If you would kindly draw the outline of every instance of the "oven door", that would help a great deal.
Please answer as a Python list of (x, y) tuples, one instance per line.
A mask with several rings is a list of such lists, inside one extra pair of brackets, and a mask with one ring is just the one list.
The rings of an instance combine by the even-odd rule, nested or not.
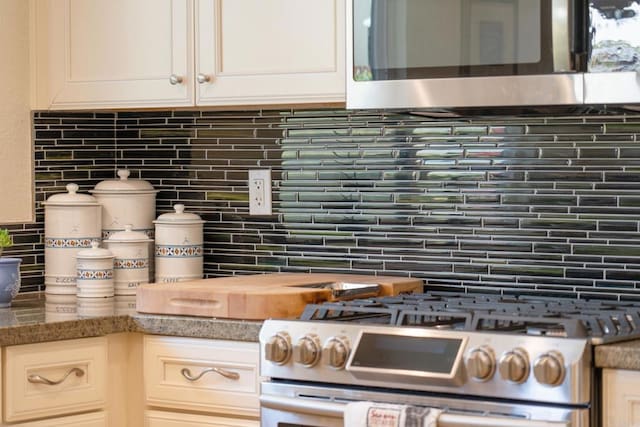
[(353, 0), (348, 2), (347, 15), (349, 27), (347, 43), (347, 108), (465, 107), (499, 105), (582, 104), (583, 78), (579, 72), (585, 68), (584, 59), (586, 13), (582, 0)]
[(311, 385), (292, 384), (284, 382), (266, 382), (262, 384), (261, 399), (261, 427), (343, 427), (343, 416), (347, 402), (362, 401), (417, 405), (442, 409), (443, 411), (438, 421), (438, 427), (589, 427), (589, 408), (567, 408), (532, 405), (498, 403), (485, 401), (443, 398), (424, 395), (396, 393), (391, 391), (375, 391), (347, 388), (320, 387)]

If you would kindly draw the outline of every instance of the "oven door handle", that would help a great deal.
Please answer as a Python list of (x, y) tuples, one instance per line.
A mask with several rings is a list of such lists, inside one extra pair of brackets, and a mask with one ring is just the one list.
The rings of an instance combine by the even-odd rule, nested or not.
[[(570, 427), (570, 422), (556, 422), (540, 421), (503, 417), (496, 417), (480, 415), (465, 415), (442, 413), (438, 419), (437, 427)], [(306, 400), (287, 397), (267, 395), (261, 395), (260, 400), (261, 406), (265, 408), (286, 412), (302, 414), (338, 418), (343, 418), (344, 412), (346, 405), (344, 404), (314, 400)]]

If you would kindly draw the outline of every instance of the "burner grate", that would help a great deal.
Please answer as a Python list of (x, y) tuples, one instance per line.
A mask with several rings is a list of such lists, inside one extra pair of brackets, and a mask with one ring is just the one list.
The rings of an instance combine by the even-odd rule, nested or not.
[(509, 296), (489, 294), (459, 294), (440, 292), (422, 294), (408, 294), (396, 296), (388, 296), (329, 303), (308, 305), (301, 316), (301, 320), (317, 320), (368, 323), (448, 329), (490, 331), (522, 334), (567, 337), (590, 337), (594, 343), (640, 337), (640, 306), (631, 303), (606, 300), (577, 300), (537, 296)]

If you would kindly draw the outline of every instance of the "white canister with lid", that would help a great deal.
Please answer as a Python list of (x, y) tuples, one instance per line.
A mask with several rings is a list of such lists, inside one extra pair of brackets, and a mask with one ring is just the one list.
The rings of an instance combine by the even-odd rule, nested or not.
[(107, 248), (114, 254), (114, 285), (115, 295), (134, 295), (138, 286), (149, 282), (149, 242), (153, 240), (148, 238), (146, 234), (137, 231), (133, 231), (133, 226), (129, 224), (125, 226), (125, 231), (121, 231), (113, 234), (105, 241)]
[[(145, 233), (150, 239), (154, 239), (154, 227), (153, 222), (156, 216), (156, 196), (157, 192), (149, 182), (141, 179), (129, 179), (130, 171), (125, 169), (121, 169), (117, 171), (119, 179), (105, 180), (97, 184), (91, 192), (103, 207), (102, 226), (102, 238), (107, 239), (116, 232), (125, 230), (125, 225), (131, 224), (134, 231)], [(150, 275), (149, 280), (153, 280), (154, 265), (151, 258), (149, 267)], [(149, 247), (149, 254), (153, 249), (153, 240)]]
[(72, 183), (65, 186), (68, 192), (51, 196), (43, 204), (45, 208), (45, 230), (44, 234), (45, 258), (45, 294), (76, 295), (76, 256), (79, 250), (91, 247), (92, 240), (101, 240), (102, 207), (95, 198), (90, 195), (77, 193), (79, 186)]
[(184, 212), (185, 206), (181, 204), (175, 204), (173, 212), (160, 215), (155, 222), (155, 279), (156, 283), (168, 283), (199, 279), (203, 278), (203, 227), (204, 221), (198, 215)]
[(114, 296), (114, 275), (113, 271), (114, 261), (114, 256), (112, 252), (106, 249), (99, 248), (99, 242), (96, 240), (92, 242), (91, 249), (79, 251), (76, 258), (77, 272), (77, 297), (82, 298), (95, 298), (110, 297)]

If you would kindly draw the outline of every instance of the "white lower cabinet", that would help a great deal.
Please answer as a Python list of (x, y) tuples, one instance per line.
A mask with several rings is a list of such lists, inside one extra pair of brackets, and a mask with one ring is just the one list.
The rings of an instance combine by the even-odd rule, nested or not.
[(6, 347), (4, 351), (4, 391), (3, 395), (4, 411), (3, 421), (8, 422), (16, 422), (65, 415), (103, 409), (106, 403), (107, 389), (107, 337), (81, 339), (13, 346)]
[[(144, 339), (144, 374), (145, 404), (150, 407), (204, 413), (201, 417), (195, 415), (190, 422), (183, 414), (175, 415), (168, 413), (147, 413), (145, 417), (148, 426), (169, 426), (186, 425), (221, 426), (256, 425), (259, 417), (259, 392), (260, 382), (258, 370), (259, 355), (258, 344), (254, 343), (146, 335)], [(176, 419), (185, 424), (176, 424)]]
[(175, 413), (160, 411), (145, 411), (145, 427), (259, 427), (260, 424), (258, 420), (242, 419), (194, 414)]
[(602, 427), (640, 427), (640, 382), (640, 371), (634, 371), (615, 369), (603, 369), (603, 385), (602, 383), (603, 395), (602, 409), (603, 417)]
[(83, 414), (63, 417), (53, 418), (30, 422), (15, 424), (11, 424), (11, 427), (109, 427), (108, 418), (108, 414), (104, 412), (92, 412), (94, 413)]

